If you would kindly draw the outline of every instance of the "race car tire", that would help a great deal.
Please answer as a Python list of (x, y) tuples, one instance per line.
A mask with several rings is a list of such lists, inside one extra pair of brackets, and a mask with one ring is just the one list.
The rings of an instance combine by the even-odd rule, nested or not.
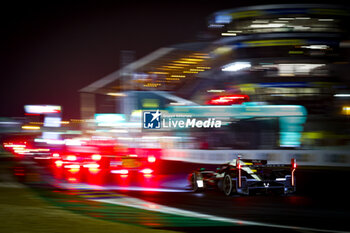
[(232, 177), (228, 174), (227, 173), (224, 177), (223, 184), (223, 190), (225, 195), (228, 196), (232, 195), (232, 194), (234, 190), (234, 185), (232, 179)]

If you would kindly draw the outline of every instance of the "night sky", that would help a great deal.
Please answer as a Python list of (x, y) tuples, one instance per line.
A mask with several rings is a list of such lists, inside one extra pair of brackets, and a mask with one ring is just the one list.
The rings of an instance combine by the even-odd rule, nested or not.
[[(140, 58), (161, 47), (178, 43), (195, 41), (199, 32), (206, 30), (206, 17), (215, 11), (235, 7), (268, 3), (278, 3), (283, 1), (165, 1), (161, 2), (149, 1), (112, 1), (108, 2), (98, 1), (56, 1), (32, 2), (11, 1), (11, 3), (1, 5), (1, 51), (0, 116), (24, 116), (24, 104), (53, 104), (62, 106), (64, 119), (79, 118), (79, 97), (78, 90), (118, 69), (120, 64), (119, 60), (120, 50), (135, 50), (136, 58)], [(308, 1), (313, 3), (322, 1)]]

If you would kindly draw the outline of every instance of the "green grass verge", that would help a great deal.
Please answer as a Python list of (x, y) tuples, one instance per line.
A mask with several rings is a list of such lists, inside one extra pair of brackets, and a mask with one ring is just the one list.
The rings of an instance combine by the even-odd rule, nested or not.
[[(138, 226), (94, 218), (67, 210), (62, 207), (54, 205), (38, 196), (37, 192), (18, 184), (12, 175), (14, 161), (0, 161), (0, 233), (7, 233), (69, 233), (73, 232), (76, 233), (107, 233), (111, 232), (116, 233), (120, 232), (123, 233), (143, 232), (150, 233), (170, 233), (174, 231), (169, 231), (154, 229)], [(0, 157), (10, 157), (8, 153), (1, 153)], [(15, 188), (10, 185), (19, 186)]]
[(0, 232), (7, 233), (20, 233), (24, 232), (43, 233), (53, 232), (62, 233), (68, 232), (81, 233), (96, 233), (101, 232), (105, 233), (114, 232), (112, 233), (120, 232), (124, 233), (133, 232), (172, 232), (170, 231), (151, 229), (132, 225), (113, 222), (92, 218), (67, 211), (59, 207), (50, 205), (45, 201), (38, 197), (30, 190), (26, 188), (0, 188)]

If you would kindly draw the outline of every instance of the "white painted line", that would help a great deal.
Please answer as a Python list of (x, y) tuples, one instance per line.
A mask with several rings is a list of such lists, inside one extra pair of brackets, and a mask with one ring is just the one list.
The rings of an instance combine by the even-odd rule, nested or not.
[(25, 186), (23, 184), (15, 182), (0, 182), (0, 187), (3, 188), (25, 188)]
[(118, 190), (137, 191), (143, 191), (162, 192), (192, 192), (191, 190), (181, 189), (160, 188), (143, 187), (137, 186), (129, 186), (125, 187), (121, 186), (105, 186), (93, 185), (81, 183), (66, 183), (62, 182), (58, 184), (56, 184), (56, 188), (57, 187), (65, 189), (72, 189), (77, 190), (81, 189), (106, 190)]
[(241, 225), (249, 225), (267, 227), (280, 228), (297, 230), (306, 231), (329, 232), (334, 232), (338, 233), (347, 232), (345, 231), (330, 230), (322, 229), (292, 226), (275, 224), (271, 224), (252, 221), (248, 221), (232, 218), (219, 217), (217, 216), (199, 213), (197, 212), (179, 209), (178, 208), (170, 207), (151, 202), (145, 201), (137, 198), (127, 197), (122, 198), (102, 199), (90, 199), (94, 201), (125, 206), (141, 209), (169, 214), (181, 215), (182, 216), (199, 218), (206, 219), (223, 222), (231, 223)]

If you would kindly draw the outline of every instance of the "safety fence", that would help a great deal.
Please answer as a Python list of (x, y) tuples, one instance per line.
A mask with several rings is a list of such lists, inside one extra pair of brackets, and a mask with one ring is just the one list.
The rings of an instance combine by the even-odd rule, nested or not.
[(296, 158), (299, 165), (310, 166), (341, 166), (350, 167), (350, 151), (346, 150), (204, 150), (182, 149), (164, 149), (162, 155), (162, 159), (167, 160), (206, 164), (221, 164), (230, 161), (240, 155), (244, 158), (249, 159), (259, 159), (268, 160), (268, 163), (274, 164), (278, 163), (289, 164), (292, 158)]

